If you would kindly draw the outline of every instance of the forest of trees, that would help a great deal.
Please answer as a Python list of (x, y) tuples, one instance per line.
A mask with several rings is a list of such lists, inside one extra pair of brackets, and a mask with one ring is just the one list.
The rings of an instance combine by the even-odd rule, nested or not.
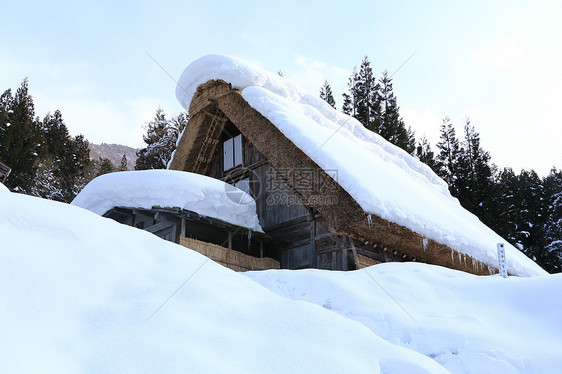
[[(550, 272), (562, 272), (562, 171), (553, 168), (547, 176), (541, 179), (534, 171), (521, 170), (517, 175), (511, 168), (499, 168), (491, 162), (490, 154), (481, 147), (479, 134), (467, 117), (462, 127), (462, 136), (457, 136), (454, 124), (448, 117), (444, 118), (440, 128), (440, 139), (434, 153), (428, 140), (424, 137), (417, 141), (411, 128), (406, 126), (400, 115), (396, 96), (393, 91), (392, 80), (385, 70), (378, 80), (374, 77), (369, 59), (365, 57), (358, 68), (354, 69), (348, 80), (348, 92), (343, 94), (341, 111), (356, 118), (366, 128), (377, 133), (390, 142), (403, 149), (426, 164), (448, 184), (451, 194), (457, 198), (463, 207), (474, 214), (484, 223)], [(320, 90), (320, 97), (335, 108), (335, 102), (330, 84), (326, 80)]]
[(126, 170), (127, 159), (121, 161), (121, 165), (115, 167), (110, 160), (101, 157), (97, 160), (90, 160), (89, 144), (83, 135), (71, 136), (59, 110), (49, 113), (42, 119), (36, 117), (33, 100), (29, 92), (27, 78), (14, 93), (8, 88), (0, 97), (0, 161), (13, 169), (5, 183), (12, 191), (64, 202), (71, 202), (79, 191), (94, 177), (117, 170)]
[[(522, 170), (517, 173), (509, 168), (499, 168), (491, 162), (490, 154), (481, 147), (479, 134), (468, 118), (463, 124), (461, 136), (457, 136), (457, 128), (446, 116), (440, 126), (440, 139), (434, 151), (426, 137), (416, 140), (414, 132), (403, 122), (391, 78), (385, 70), (378, 79), (373, 74), (369, 59), (365, 57), (358, 68), (354, 69), (348, 80), (348, 92), (343, 94), (341, 111), (356, 118), (367, 129), (375, 132), (425, 163), (448, 183), (450, 191), (466, 209), (475, 214), (483, 222), (522, 251), (549, 272), (562, 272), (562, 171), (555, 169), (542, 178), (533, 171)], [(70, 202), (81, 189), (94, 177), (110, 172), (127, 169), (127, 160), (124, 155), (119, 166), (115, 166), (107, 159), (90, 160), (88, 142), (82, 135), (70, 136), (60, 111), (56, 110), (42, 118), (36, 117), (32, 98), (28, 91), (28, 81), (24, 80), (14, 94), (9, 88), (0, 97), (0, 161), (11, 167), (12, 171), (5, 184), (13, 191), (65, 202)], [(144, 141), (147, 146), (137, 151), (136, 169), (164, 169), (171, 158), (178, 138), (189, 120), (187, 113), (168, 119), (162, 109), (158, 109), (153, 120), (148, 123)], [(335, 109), (336, 103), (330, 85), (326, 80), (320, 90), (320, 97)]]

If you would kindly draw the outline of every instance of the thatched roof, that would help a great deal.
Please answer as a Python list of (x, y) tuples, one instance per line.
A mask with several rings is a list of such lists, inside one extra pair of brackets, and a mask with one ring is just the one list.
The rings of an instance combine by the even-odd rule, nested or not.
[[(189, 109), (191, 119), (178, 144), (178, 148), (170, 165), (171, 169), (197, 171), (207, 162), (216, 140), (210, 133), (220, 127), (220, 119), (229, 119), (269, 161), (274, 168), (288, 170), (301, 169), (316, 170), (319, 177), (307, 181), (309, 188), (299, 188), (301, 184), (293, 185), (291, 177), (285, 181), (303, 197), (307, 204), (319, 212), (337, 232), (348, 235), (371, 245), (396, 249), (420, 261), (479, 274), (495, 273), (495, 243), (503, 240), (464, 209), (449, 195), (445, 184), (423, 164), (373, 134), (364, 135), (362, 126), (356, 124), (354, 119), (341, 121), (341, 113), (332, 113), (310, 96), (299, 96), (299, 106), (291, 106), (285, 100), (297, 95), (298, 87), (282, 82), (279, 87), (271, 83), (275, 78), (268, 76), (264, 77), (237, 61), (227, 74), (224, 60), (214, 73), (199, 60), (186, 69), (178, 86), (177, 96), (185, 107)], [(366, 155), (371, 158), (358, 166), (329, 159), (332, 149), (307, 143), (317, 133), (320, 140), (329, 120), (336, 121), (335, 132), (345, 133), (346, 138), (334, 147), (344, 147), (344, 153)], [(535, 275), (544, 273), (538, 266), (516, 249), (508, 245), (509, 273), (520, 275)], [(388, 214), (385, 204), (392, 199), (380, 200), (377, 188), (392, 194), (393, 190), (406, 192), (397, 195), (399, 209)], [(328, 173), (334, 164), (341, 175), (337, 181), (341, 187), (335, 192), (320, 181), (332, 178)], [(467, 232), (463, 234), (463, 227), (439, 226), (439, 220), (453, 220), (465, 226)], [(322, 204), (322, 197), (337, 194), (337, 205)], [(254, 74), (250, 79), (229, 73), (241, 70)], [(246, 79), (274, 89), (268, 90), (248, 85)], [(300, 120), (308, 123), (291, 128), (285, 125)], [(212, 75), (226, 77), (231, 83), (218, 79), (206, 79)], [(431, 209), (445, 216), (436, 218)], [(380, 180), (375, 179), (379, 174), (386, 177)], [(365, 169), (364, 165), (372, 166), (376, 169)], [(293, 114), (291, 110), (295, 111), (295, 118), (287, 118)], [(333, 135), (328, 134), (327, 144)], [(217, 59), (214, 55), (211, 64)], [(235, 87), (244, 89), (243, 93)]]

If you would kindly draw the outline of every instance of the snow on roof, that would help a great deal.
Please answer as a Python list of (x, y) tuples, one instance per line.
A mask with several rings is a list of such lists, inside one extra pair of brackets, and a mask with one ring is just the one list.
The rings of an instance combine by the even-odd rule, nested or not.
[(233, 186), (216, 179), (197, 174), (179, 171), (165, 170), (142, 170), (111, 173), (100, 176), (91, 181), (73, 200), (72, 204), (102, 215), (114, 207), (126, 207), (150, 209), (154, 206), (166, 208), (179, 208), (191, 211), (203, 216), (215, 218), (236, 225), (248, 228), (255, 231), (263, 232), (258, 220), (255, 202), (249, 195)]
[(492, 266), (497, 267), (497, 243), (506, 242), (506, 256), (509, 273), (526, 276), (547, 274), (540, 267), (482, 223), (476, 216), (462, 208), (458, 200), (450, 195), (446, 183), (427, 166), (401, 149), (391, 144), (377, 134), (366, 129), (355, 119), (337, 111), (315, 95), (310, 94), (283, 77), (266, 72), (239, 59), (216, 55), (209, 55), (196, 60), (185, 69), (176, 88), (176, 97), (187, 111), (198, 86), (212, 79), (222, 79), (241, 91), (242, 97), (255, 109), (268, 119), (289, 139), (317, 164), (325, 170), (337, 170), (337, 181), (356, 201), (365, 211), (402, 226)]

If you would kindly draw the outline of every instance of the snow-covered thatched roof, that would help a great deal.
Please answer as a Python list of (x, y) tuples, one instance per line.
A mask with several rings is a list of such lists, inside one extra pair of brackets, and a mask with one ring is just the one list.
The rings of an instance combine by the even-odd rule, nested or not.
[(102, 215), (114, 207), (124, 207), (150, 209), (154, 206), (165, 208), (178, 208), (188, 210), (203, 216), (214, 218), (231, 224), (248, 228), (254, 231), (262, 232), (256, 212), (256, 206), (254, 200), (244, 192), (231, 185), (216, 179), (197, 174), (179, 171), (167, 170), (145, 170), (143, 171), (129, 171), (106, 174), (94, 179), (77, 195), (72, 204)]
[[(427, 166), (401, 149), (391, 144), (377, 134), (366, 129), (355, 119), (337, 111), (315, 95), (308, 93), (285, 78), (264, 71), (259, 68), (235, 58), (215, 55), (200, 58), (189, 65), (183, 73), (176, 89), (176, 96), (185, 109), (189, 108), (198, 87), (211, 80), (221, 80), (231, 84), (232, 88), (240, 90), (241, 97), (254, 109), (273, 124), (278, 130), (316, 164), (324, 170), (336, 170), (338, 183), (365, 212), (406, 228), (426, 238), (446, 246), (459, 253), (459, 259), (453, 257), (452, 261), (462, 261), (460, 254), (465, 254), (492, 267), (497, 267), (496, 243), (507, 242), (481, 222), (477, 217), (461, 207), (457, 199), (451, 196), (445, 183)], [(527, 276), (546, 274), (542, 269), (513, 246), (506, 244), (508, 271), (512, 274)]]

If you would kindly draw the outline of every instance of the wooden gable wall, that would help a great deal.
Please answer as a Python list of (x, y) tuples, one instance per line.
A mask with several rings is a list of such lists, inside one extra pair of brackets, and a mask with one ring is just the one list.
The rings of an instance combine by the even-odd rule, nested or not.
[(223, 166), (223, 147), (226, 140), (241, 133), (230, 121), (226, 121), (225, 125), (206, 175), (233, 184), (245, 178), (249, 179), (250, 193), (255, 200), (259, 221), (265, 232), (273, 238), (264, 255), (277, 259), (283, 268), (297, 269), (302, 268), (316, 268), (332, 270), (353, 270), (358, 266), (357, 258), (361, 256), (372, 259), (373, 263), (390, 261), (403, 260), (400, 256), (395, 256), (390, 252), (383, 252), (383, 248), (376, 249), (371, 246), (366, 246), (344, 235), (337, 234), (320, 213), (302, 203), (303, 197), (284, 182), (286, 175), (282, 175), (285, 171), (277, 171), (267, 159), (246, 137), (242, 136), (242, 165), (226, 171)]

